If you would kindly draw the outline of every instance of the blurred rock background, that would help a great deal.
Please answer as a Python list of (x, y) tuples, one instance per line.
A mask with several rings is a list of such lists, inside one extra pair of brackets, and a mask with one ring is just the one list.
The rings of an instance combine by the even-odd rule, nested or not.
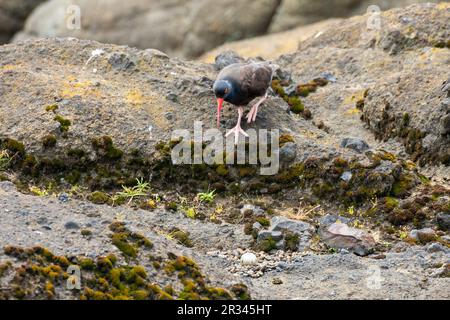
[[(0, 44), (8, 41), (14, 33), (22, 29), (25, 18), (29, 16), (22, 31), (15, 35), (12, 42), (28, 38), (51, 37), (72, 37), (96, 40), (101, 42), (128, 45), (140, 48), (155, 48), (163, 51), (170, 55), (188, 58), (196, 58), (208, 51), (222, 44), (275, 32), (279, 32), (331, 18), (344, 17), (365, 13), (370, 5), (378, 5), (382, 10), (425, 1), (411, 0), (332, 0), (322, 1), (292, 0), (266, 0), (250, 1), (228, 0), (132, 0), (124, 1), (118, 0), (0, 0)], [(66, 10), (73, 4), (81, 8), (81, 30), (67, 28), (67, 21), (71, 13)], [(297, 46), (297, 40), (302, 40), (305, 32), (308, 36), (316, 29), (297, 30), (295, 37), (287, 36), (288, 46)], [(41, 2), (44, 2), (30, 14), (32, 10)]]
[(0, 0), (0, 44), (7, 42), (16, 32), (22, 29), (25, 20), (32, 11), (36, 6), (45, 0)]

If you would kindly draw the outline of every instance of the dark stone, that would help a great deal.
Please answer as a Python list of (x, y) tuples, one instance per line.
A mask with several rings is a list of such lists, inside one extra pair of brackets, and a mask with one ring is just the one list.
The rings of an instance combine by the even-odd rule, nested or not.
[(328, 247), (336, 249), (345, 249), (357, 255), (361, 256), (365, 256), (373, 252), (376, 243), (373, 237), (368, 233), (360, 229), (350, 227), (346, 224), (337, 222), (330, 225), (327, 229), (321, 228), (319, 233), (322, 240)]
[[(274, 80), (278, 80), (289, 83), (292, 81), (292, 74), (288, 71), (280, 69), (282, 68), (277, 68), (274, 73), (273, 78)], [(292, 85), (294, 86), (294, 88), (293, 92), (295, 93), (296, 85)], [(288, 88), (285, 88), (285, 92), (287, 93)]]
[(175, 93), (171, 92), (170, 92), (166, 95), (166, 99), (173, 102), (178, 102), (178, 97)]
[(320, 74), (320, 77), (325, 79), (330, 82), (334, 83), (338, 81), (337, 80), (336, 78), (332, 73), (328, 72), (324, 72)]
[(121, 53), (122, 54), (117, 53), (113, 53), (109, 59), (108, 61), (111, 66), (116, 70), (125, 71), (129, 69), (135, 68), (136, 64), (128, 55)]
[(297, 147), (295, 143), (291, 142), (287, 142), (281, 147), (280, 148), (279, 154), (280, 158), (280, 162), (282, 162), (286, 163), (291, 162), (295, 160), (297, 155)]
[(67, 229), (79, 229), (80, 227), (76, 222), (70, 221), (66, 223), (65, 223), (64, 227)]
[(450, 230), (450, 214), (446, 213), (439, 213), (436, 218), (437, 219), (437, 223), (440, 229), (446, 231)]
[(271, 239), (272, 239), (275, 241), (279, 241), (283, 239), (283, 236), (281, 232), (277, 231), (271, 231), (263, 230), (258, 233), (258, 236), (257, 241), (260, 242), (264, 240)]
[(369, 145), (363, 140), (359, 138), (344, 138), (341, 143), (341, 147), (351, 149), (361, 153), (369, 149), (370, 149)]
[(440, 125), (440, 133), (443, 135), (449, 134), (450, 132), (450, 114), (447, 115), (441, 118)]
[(69, 201), (70, 199), (68, 194), (66, 193), (62, 193), (58, 196), (58, 200), (63, 203), (65, 203)]
[(232, 64), (245, 62), (243, 61), (245, 60), (241, 57), (235, 52), (230, 50), (231, 51), (226, 51), (219, 54), (215, 59), (215, 67), (217, 70), (221, 70), (226, 67)]

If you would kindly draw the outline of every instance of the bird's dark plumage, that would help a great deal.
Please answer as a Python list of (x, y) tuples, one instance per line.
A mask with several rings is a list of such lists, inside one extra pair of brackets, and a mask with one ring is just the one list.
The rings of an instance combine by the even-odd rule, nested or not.
[(225, 101), (237, 106), (245, 106), (257, 97), (264, 96), (271, 84), (273, 72), (271, 66), (267, 63), (247, 63), (249, 64), (238, 63), (226, 67), (220, 72), (214, 85), (214, 91), (217, 97), (224, 98)]
[(228, 102), (236, 106), (238, 111), (238, 120), (236, 126), (226, 134), (227, 138), (230, 134), (234, 134), (236, 144), (238, 143), (239, 135), (241, 134), (246, 137), (250, 136), (241, 128), (241, 121), (244, 111), (244, 107), (257, 97), (262, 97), (250, 110), (246, 115), (247, 123), (255, 122), (259, 106), (267, 99), (268, 89), (271, 84), (273, 73), (272, 65), (268, 63), (245, 63), (233, 64), (223, 69), (219, 74), (213, 88), (215, 94), (217, 99), (217, 126), (220, 127), (220, 114), (224, 101)]

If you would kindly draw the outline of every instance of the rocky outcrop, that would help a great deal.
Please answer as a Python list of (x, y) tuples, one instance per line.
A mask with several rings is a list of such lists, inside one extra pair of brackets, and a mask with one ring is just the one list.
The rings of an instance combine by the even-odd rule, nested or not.
[[(294, 82), (302, 84), (320, 76), (330, 79), (328, 86), (303, 99), (305, 105), (313, 114), (314, 122), (325, 131), (334, 133), (342, 137), (342, 141), (356, 132), (370, 145), (377, 145), (376, 141), (365, 136), (365, 131), (357, 119), (361, 119), (374, 133), (376, 140), (385, 142), (398, 150), (394, 144), (402, 143), (405, 151), (421, 164), (432, 163), (448, 165), (449, 153), (448, 89), (448, 75), (439, 71), (435, 64), (444, 66), (448, 58), (448, 33), (442, 21), (449, 19), (448, 4), (443, 3), (439, 5), (418, 5), (413, 9), (396, 9), (380, 15), (380, 30), (374, 29), (368, 25), (370, 14), (343, 22), (333, 21), (331, 26), (323, 26), (313, 32), (309, 38), (298, 41), (300, 46), (298, 51), (280, 58), (278, 63), (286, 70), (294, 70), (293, 74)], [(261, 44), (272, 43), (271, 35), (224, 45), (223, 49), (235, 49), (247, 57), (259, 56)], [(296, 30), (276, 35), (280, 40), (280, 49), (284, 40), (295, 39), (290, 33), (297, 34)], [(212, 54), (206, 54), (202, 59), (212, 62)], [(340, 105), (330, 112), (326, 105)], [(288, 49), (284, 52), (277, 50), (277, 54), (288, 53), (294, 49)], [(448, 175), (448, 170), (444, 169), (442, 175)], [(423, 72), (416, 72), (417, 65)], [(298, 28), (299, 35), (303, 28)], [(429, 23), (423, 23), (429, 18)], [(336, 119), (334, 113), (339, 115)]]
[(283, 0), (274, 18), (270, 28), (270, 32), (278, 32), (284, 30), (290, 29), (297, 26), (309, 24), (332, 17), (345, 17), (362, 14), (368, 11), (375, 12), (368, 7), (375, 5), (379, 7), (379, 9), (384, 10), (397, 7), (401, 7), (421, 2), (441, 2), (439, 1), (402, 0), (391, 1), (377, 0), (339, 0), (310, 2), (306, 0)]
[(25, 20), (35, 7), (45, 0), (0, 0), (0, 44), (6, 43), (14, 34), (22, 29)]
[[(279, 97), (272, 97), (262, 110), (254, 128), (280, 129), (280, 143), (283, 159), (282, 170), (272, 177), (254, 176), (255, 168), (242, 169), (231, 166), (215, 166), (199, 169), (193, 177), (190, 165), (183, 171), (170, 165), (171, 135), (175, 129), (193, 129), (194, 120), (203, 121), (205, 128), (214, 127), (211, 85), (218, 71), (213, 66), (173, 59), (156, 50), (140, 50), (72, 39), (28, 41), (2, 47), (2, 82), (0, 88), (3, 98), (0, 106), (2, 147), (17, 155), (12, 164), (31, 179), (48, 174), (66, 182), (87, 184), (91, 190), (111, 189), (135, 182), (135, 178), (145, 176), (169, 184), (173, 181), (187, 183), (191, 189), (207, 189), (201, 185), (189, 183), (192, 179), (211, 184), (216, 190), (271, 192), (295, 186), (299, 183), (319, 197), (331, 197), (343, 202), (368, 200), (374, 196), (405, 196), (420, 182), (413, 166), (406, 164), (396, 142), (377, 141), (379, 131), (375, 130), (377, 97), (385, 94), (384, 88), (400, 76), (400, 82), (390, 87), (394, 92), (388, 97), (391, 107), (385, 112), (395, 114), (408, 108), (408, 122), (403, 124), (410, 137), (417, 138), (416, 144), (439, 133), (435, 121), (447, 113), (441, 108), (434, 108), (425, 118), (425, 110), (446, 99), (442, 92), (442, 84), (447, 78), (438, 71), (445, 67), (449, 49), (432, 47), (436, 40), (446, 36), (443, 32), (449, 13), (448, 4), (418, 6), (390, 11), (382, 15), (384, 30), (375, 33), (365, 32), (366, 17), (357, 17), (338, 24), (317, 37), (305, 41), (298, 52), (280, 58), (277, 62), (294, 87), (287, 95), (289, 87), (273, 86)], [(449, 138), (439, 134), (438, 140), (428, 148), (417, 149), (426, 163), (445, 160)], [(414, 29), (418, 34), (395, 54), (386, 52), (382, 44), (389, 34), (407, 32)], [(364, 148), (356, 151), (340, 147), (342, 141), (349, 137), (365, 140)], [(234, 125), (235, 111), (225, 110), (223, 128)], [(400, 90), (405, 84), (421, 104), (411, 104), (406, 92)], [(397, 24), (400, 14), (410, 25)], [(416, 64), (425, 57), (434, 63)], [(420, 81), (416, 68), (423, 68), (419, 76), (428, 80)], [(409, 153), (408, 140), (401, 140)], [(367, 122), (375, 136), (363, 126)], [(415, 135), (419, 130), (421, 138)]]
[[(405, 81), (422, 105), (411, 104), (400, 92), (389, 97), (392, 107), (386, 112), (393, 112), (398, 108), (409, 108), (408, 132), (419, 130), (430, 136), (438, 133), (434, 119), (444, 116), (446, 111), (436, 107), (432, 112), (437, 116), (425, 117), (424, 108), (434, 106), (442, 97), (442, 84), (447, 79), (439, 73), (449, 55), (449, 49), (431, 47), (441, 34), (448, 16), (448, 5), (413, 6), (405, 10), (394, 10), (381, 15), (385, 28), (366, 39), (364, 30), (366, 17), (357, 17), (341, 23), (317, 37), (304, 42), (297, 53), (280, 58), (277, 62), (295, 87), (287, 97), (288, 87), (274, 86), (279, 97), (271, 97), (262, 110), (254, 128), (280, 129), (282, 135), (280, 139), (282, 170), (275, 176), (254, 176), (256, 168), (238, 168), (231, 166), (213, 166), (196, 169), (194, 176), (189, 165), (183, 170), (170, 164), (171, 134), (176, 129), (193, 129), (194, 120), (203, 121), (205, 128), (214, 127), (212, 83), (218, 71), (213, 66), (173, 59), (156, 50), (140, 50), (72, 39), (28, 41), (2, 47), (2, 101), (0, 106), (2, 147), (16, 156), (11, 164), (33, 181), (48, 174), (64, 182), (86, 184), (91, 190), (120, 188), (124, 184), (134, 184), (137, 177), (150, 177), (168, 185), (186, 184), (191, 190), (206, 189), (210, 183), (216, 190), (273, 192), (299, 185), (312, 191), (315, 196), (347, 202), (360, 202), (376, 196), (406, 196), (420, 181), (413, 166), (406, 164), (396, 142), (379, 142), (363, 125), (368, 122), (372, 131), (376, 117), (371, 116), (371, 108), (380, 107), (373, 102), (390, 80), (405, 75)], [(417, 36), (407, 44), (409, 49), (390, 54), (380, 47), (385, 34), (417, 29)], [(438, 142), (432, 145), (426, 155), (436, 155), (432, 160), (445, 159), (449, 138), (440, 134)], [(356, 137), (367, 142), (363, 151), (340, 148), (341, 141), (349, 137)], [(223, 131), (234, 124), (235, 111), (231, 108), (224, 113)], [(427, 47), (432, 64), (417, 64), (423, 57), (423, 50)], [(418, 67), (425, 69), (421, 73), (429, 82), (420, 82), (415, 76)], [(409, 26), (397, 25), (399, 15), (411, 22)], [(376, 41), (371, 50), (365, 46)], [(435, 148), (440, 147), (444, 153), (437, 153)], [(336, 39), (337, 32), (344, 39)], [(203, 181), (200, 185), (191, 181)]]
[[(193, 130), (193, 121), (203, 121), (205, 128), (214, 126), (212, 82), (217, 71), (211, 66), (171, 60), (162, 53), (152, 50), (143, 51), (73, 39), (69, 40), (42, 40), (5, 46), (0, 49), (3, 56), (1, 71), (5, 80), (0, 88), (3, 98), (0, 109), (2, 146), (17, 156), (12, 164), (22, 168), (29, 177), (58, 173), (66, 182), (87, 184), (92, 188), (117, 188), (126, 183), (134, 183), (136, 177), (149, 175), (168, 184), (173, 179), (186, 182), (193, 178), (201, 180), (205, 177), (218, 189), (233, 188), (228, 181), (239, 181), (239, 189), (254, 190), (284, 188), (298, 179), (304, 170), (316, 183), (317, 194), (325, 194), (335, 175), (326, 175), (327, 170), (334, 170), (333, 159), (340, 156), (360, 162), (366, 157), (355, 152), (343, 152), (331, 148), (315, 139), (323, 133), (310, 122), (287, 112), (288, 106), (282, 99), (272, 98), (262, 112), (255, 128), (279, 129), (283, 135), (282, 147), (287, 142), (295, 143), (289, 168), (274, 176), (254, 176), (255, 169), (242, 170), (231, 166), (206, 168), (193, 176), (190, 168), (184, 177), (181, 171), (170, 164), (171, 136), (175, 129)], [(380, 181), (372, 192), (383, 194), (390, 190), (402, 167), (394, 164), (375, 178)], [(361, 167), (355, 170), (355, 198), (364, 193), (358, 179), (364, 179), (371, 169)], [(229, 127), (234, 123), (235, 111), (231, 108), (225, 111), (223, 127)], [(24, 83), (29, 83), (19, 91), (13, 89)], [(20, 105), (23, 107), (11, 109), (10, 105)], [(348, 161), (343, 161), (339, 166), (348, 166)], [(198, 184), (189, 184), (194, 188), (199, 188)], [(113, 169), (120, 164), (121, 170)]]
[(439, 213), (437, 216), (437, 222), (439, 226), (442, 230), (446, 231), (450, 230), (450, 213)]
[(271, 227), (267, 230), (260, 230), (257, 236), (257, 247), (265, 251), (269, 251), (275, 249), (282, 249), (294, 251), (303, 251), (309, 248), (310, 242), (314, 232), (314, 228), (309, 224), (305, 222), (288, 219), (284, 217), (277, 216), (272, 218), (270, 223)]
[(314, 122), (327, 130), (345, 134), (344, 138), (357, 134), (371, 146), (376, 145), (372, 138), (365, 139), (363, 126), (357, 124), (353, 125), (354, 120), (361, 118), (379, 141), (401, 143), (414, 160), (421, 164), (430, 163), (449, 165), (450, 140), (446, 130), (446, 118), (449, 112), (448, 105), (449, 99), (447, 90), (448, 74), (442, 72), (448, 61), (450, 52), (448, 46), (449, 30), (445, 25), (450, 16), (450, 4), (442, 3), (438, 5), (427, 4), (411, 6), (405, 9), (394, 9), (380, 15), (380, 30), (368, 28), (367, 23), (368, 16), (356, 17), (338, 24), (319, 35), (301, 43), (297, 52), (280, 58), (279, 63), (283, 67), (292, 69), (295, 81), (305, 83), (325, 72), (331, 74), (337, 79), (303, 100), (306, 107), (311, 110)]

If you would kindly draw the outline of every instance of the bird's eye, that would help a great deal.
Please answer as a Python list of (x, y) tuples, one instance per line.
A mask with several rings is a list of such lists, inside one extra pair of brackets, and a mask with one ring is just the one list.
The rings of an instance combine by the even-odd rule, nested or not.
[(228, 92), (228, 88), (225, 88), (224, 91), (225, 94), (229, 93)]

